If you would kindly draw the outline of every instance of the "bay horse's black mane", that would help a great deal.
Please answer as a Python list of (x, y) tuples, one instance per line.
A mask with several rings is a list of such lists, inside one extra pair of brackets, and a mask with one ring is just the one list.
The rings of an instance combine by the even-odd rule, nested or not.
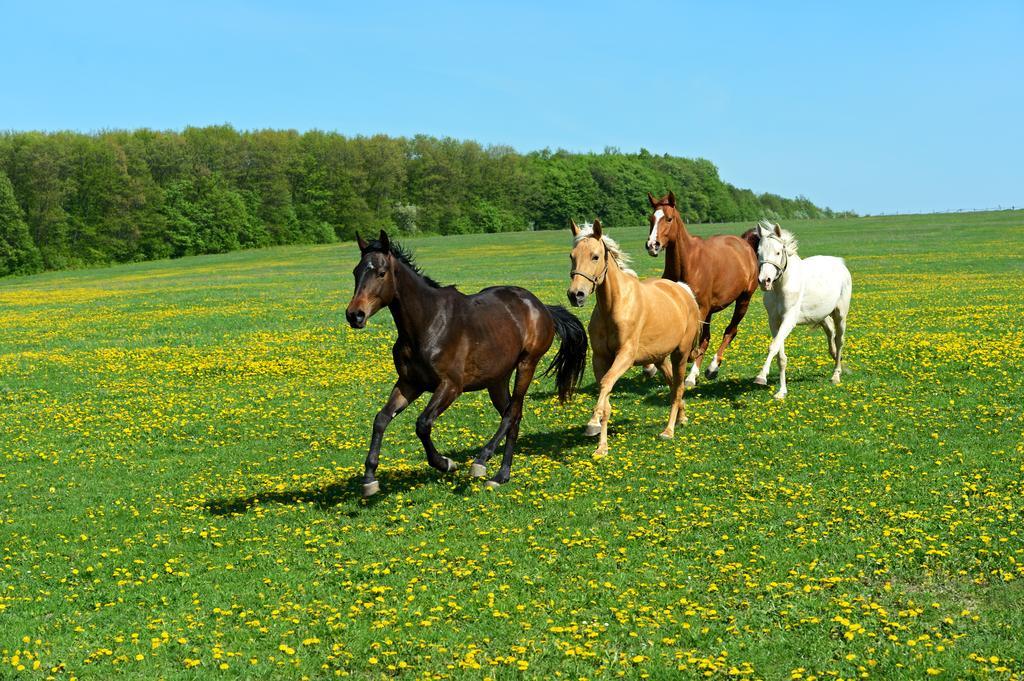
[(408, 266), (432, 288), (442, 288), (442, 285), (424, 273), (416, 263), (412, 252), (394, 240), (390, 240), (390, 249), (385, 249), (380, 240), (375, 239), (368, 242), (368, 247), (366, 252), (377, 252), (384, 253), (389, 252), (393, 256)]

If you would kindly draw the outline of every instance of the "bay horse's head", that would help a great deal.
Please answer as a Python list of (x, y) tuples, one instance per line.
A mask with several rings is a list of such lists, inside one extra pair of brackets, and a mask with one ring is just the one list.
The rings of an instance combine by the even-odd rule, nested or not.
[(649, 191), (648, 196), (653, 212), (649, 217), (650, 231), (646, 244), (647, 251), (652, 257), (656, 257), (662, 249), (671, 244), (675, 237), (678, 226), (683, 224), (683, 218), (676, 209), (676, 199), (672, 191), (665, 196), (657, 200)]
[(609, 254), (608, 249), (602, 238), (603, 234), (600, 220), (596, 218), (590, 231), (583, 230), (571, 219), (570, 225), (574, 239), (574, 246), (570, 256), (572, 267), (570, 274), (571, 279), (567, 294), (570, 304), (576, 307), (581, 307), (585, 304), (587, 296), (596, 291), (597, 287), (601, 285), (607, 275)]
[(397, 261), (392, 253), (390, 240), (385, 232), (381, 229), (378, 241), (368, 242), (357, 234), (357, 241), (361, 254), (360, 260), (353, 272), (355, 280), (355, 291), (346, 311), (346, 318), (351, 327), (357, 329), (364, 328), (368, 319), (381, 309), (391, 303), (395, 295), (395, 284), (394, 269)]

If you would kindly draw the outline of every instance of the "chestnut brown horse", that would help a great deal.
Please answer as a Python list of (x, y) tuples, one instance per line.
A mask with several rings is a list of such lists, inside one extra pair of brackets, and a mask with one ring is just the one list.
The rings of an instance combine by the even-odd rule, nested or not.
[(595, 456), (604, 456), (608, 450), (607, 435), (611, 411), (610, 394), (616, 382), (631, 366), (653, 362), (663, 374), (671, 389), (669, 421), (659, 437), (671, 440), (677, 422), (686, 423), (683, 377), (688, 359), (692, 354), (700, 336), (698, 306), (691, 290), (686, 284), (659, 279), (639, 280), (635, 272), (627, 268), (627, 257), (614, 240), (604, 234), (599, 220), (595, 220), (592, 227), (582, 229), (571, 221), (574, 245), (571, 255), (572, 267), (567, 295), (573, 306), (582, 307), (591, 293), (598, 301), (589, 323), (593, 370), (599, 386), (599, 395), (592, 417), (585, 430), (587, 435), (600, 437)]
[(649, 255), (655, 257), (664, 249), (666, 262), (662, 278), (688, 283), (696, 296), (703, 325), (700, 343), (696, 351), (686, 385), (694, 385), (710, 340), (710, 323), (713, 314), (735, 304), (732, 318), (723, 335), (722, 341), (714, 358), (706, 371), (707, 378), (712, 379), (717, 376), (725, 350), (736, 336), (739, 324), (745, 315), (752, 297), (758, 286), (758, 266), (756, 250), (747, 239), (732, 235), (715, 235), (705, 239), (690, 235), (677, 208), (674, 193), (670, 192), (658, 200), (648, 192), (649, 201), (653, 211), (649, 219), (650, 233), (646, 245)]
[[(506, 442), (500, 469), (486, 484), (493, 488), (508, 481), (526, 393), (538, 363), (550, 347), (556, 334), (561, 338), (561, 346), (547, 372), (555, 371), (559, 398), (564, 402), (572, 395), (582, 376), (586, 364), (587, 338), (582, 323), (562, 306), (545, 306), (528, 290), (510, 286), (491, 287), (473, 295), (464, 295), (451, 286), (443, 287), (421, 273), (408, 253), (381, 231), (378, 240), (368, 242), (357, 236), (361, 257), (354, 270), (355, 291), (345, 314), (351, 327), (361, 330), (371, 316), (385, 306), (390, 309), (398, 334), (392, 353), (398, 379), (386, 404), (375, 417), (363, 481), (363, 495), (367, 497), (380, 491), (375, 475), (384, 431), (395, 416), (424, 392), (434, 393), (416, 423), (416, 432), (424, 447), (429, 465), (444, 473), (455, 471), (457, 463), (439, 454), (430, 436), (434, 422), (463, 392), (487, 389), (501, 420), (495, 435), (486, 443), (470, 468), (474, 477), (486, 477), (486, 464), (503, 438)], [(508, 386), (514, 371), (515, 379), (511, 394)]]

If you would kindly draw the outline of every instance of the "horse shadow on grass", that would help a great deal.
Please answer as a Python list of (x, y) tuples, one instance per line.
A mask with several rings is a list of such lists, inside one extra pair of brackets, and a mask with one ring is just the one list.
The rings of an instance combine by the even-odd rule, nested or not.
[[(368, 499), (362, 499), (362, 473), (315, 488), (264, 492), (242, 497), (209, 500), (205, 505), (206, 511), (215, 516), (243, 515), (256, 506), (271, 504), (292, 505), (311, 504), (321, 510), (331, 509), (347, 501), (353, 508), (342, 514), (350, 518), (358, 516), (360, 512), (373, 508), (376, 504), (394, 494), (407, 492), (432, 482), (451, 481), (453, 485), (446, 487), (452, 494), (463, 495), (480, 482), (469, 477), (467, 470), (468, 464), (479, 452), (481, 446), (443, 452), (459, 464), (460, 470), (453, 475), (441, 474), (427, 464), (425, 455), (421, 458), (422, 468), (392, 470), (387, 467), (387, 453), (383, 452), (378, 475), (381, 485), (381, 491)], [(517, 442), (515, 459), (519, 461), (524, 457), (541, 456), (563, 463), (573, 451), (593, 441), (583, 435), (581, 423), (577, 429), (522, 434)], [(490, 472), (494, 472), (500, 464), (503, 449), (499, 448), (488, 464)], [(513, 462), (513, 476), (517, 470)]]

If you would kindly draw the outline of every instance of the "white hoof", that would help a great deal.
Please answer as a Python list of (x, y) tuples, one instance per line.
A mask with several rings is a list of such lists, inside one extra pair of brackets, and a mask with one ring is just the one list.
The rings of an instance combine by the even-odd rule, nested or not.
[(591, 437), (599, 435), (601, 431), (601, 425), (587, 424), (584, 430), (584, 435)]
[(450, 473), (454, 472), (458, 470), (458, 464), (454, 461), (447, 457), (441, 457), (446, 461), (447, 465), (446, 473)]
[(774, 399), (778, 400), (782, 400), (785, 399), (788, 393), (780, 391), (781, 392), (777, 392), (774, 396)]
[(659, 370), (653, 365), (649, 365), (644, 367), (643, 372), (648, 378), (652, 378), (656, 376)]
[(487, 471), (485, 466), (474, 462), (470, 468), (470, 473), (471, 477), (478, 478), (482, 478), (486, 477)]
[(694, 387), (696, 385), (696, 381), (695, 379), (691, 377), (687, 377), (684, 382), (685, 387), (690, 388)]
[(834, 385), (840, 385), (841, 383), (841, 376), (839, 375), (833, 375), (831, 378), (831, 383)]
[(763, 386), (768, 384), (767, 383), (767, 378), (759, 375), (753, 380), (754, 384)]
[(663, 432), (658, 435), (658, 439), (665, 440), (671, 440), (674, 438), (674, 434), (669, 433), (665, 432)]
[(380, 490), (379, 482), (375, 480), (373, 482), (367, 483), (363, 485), (363, 489), (362, 494), (363, 498), (367, 498), (377, 494)]

